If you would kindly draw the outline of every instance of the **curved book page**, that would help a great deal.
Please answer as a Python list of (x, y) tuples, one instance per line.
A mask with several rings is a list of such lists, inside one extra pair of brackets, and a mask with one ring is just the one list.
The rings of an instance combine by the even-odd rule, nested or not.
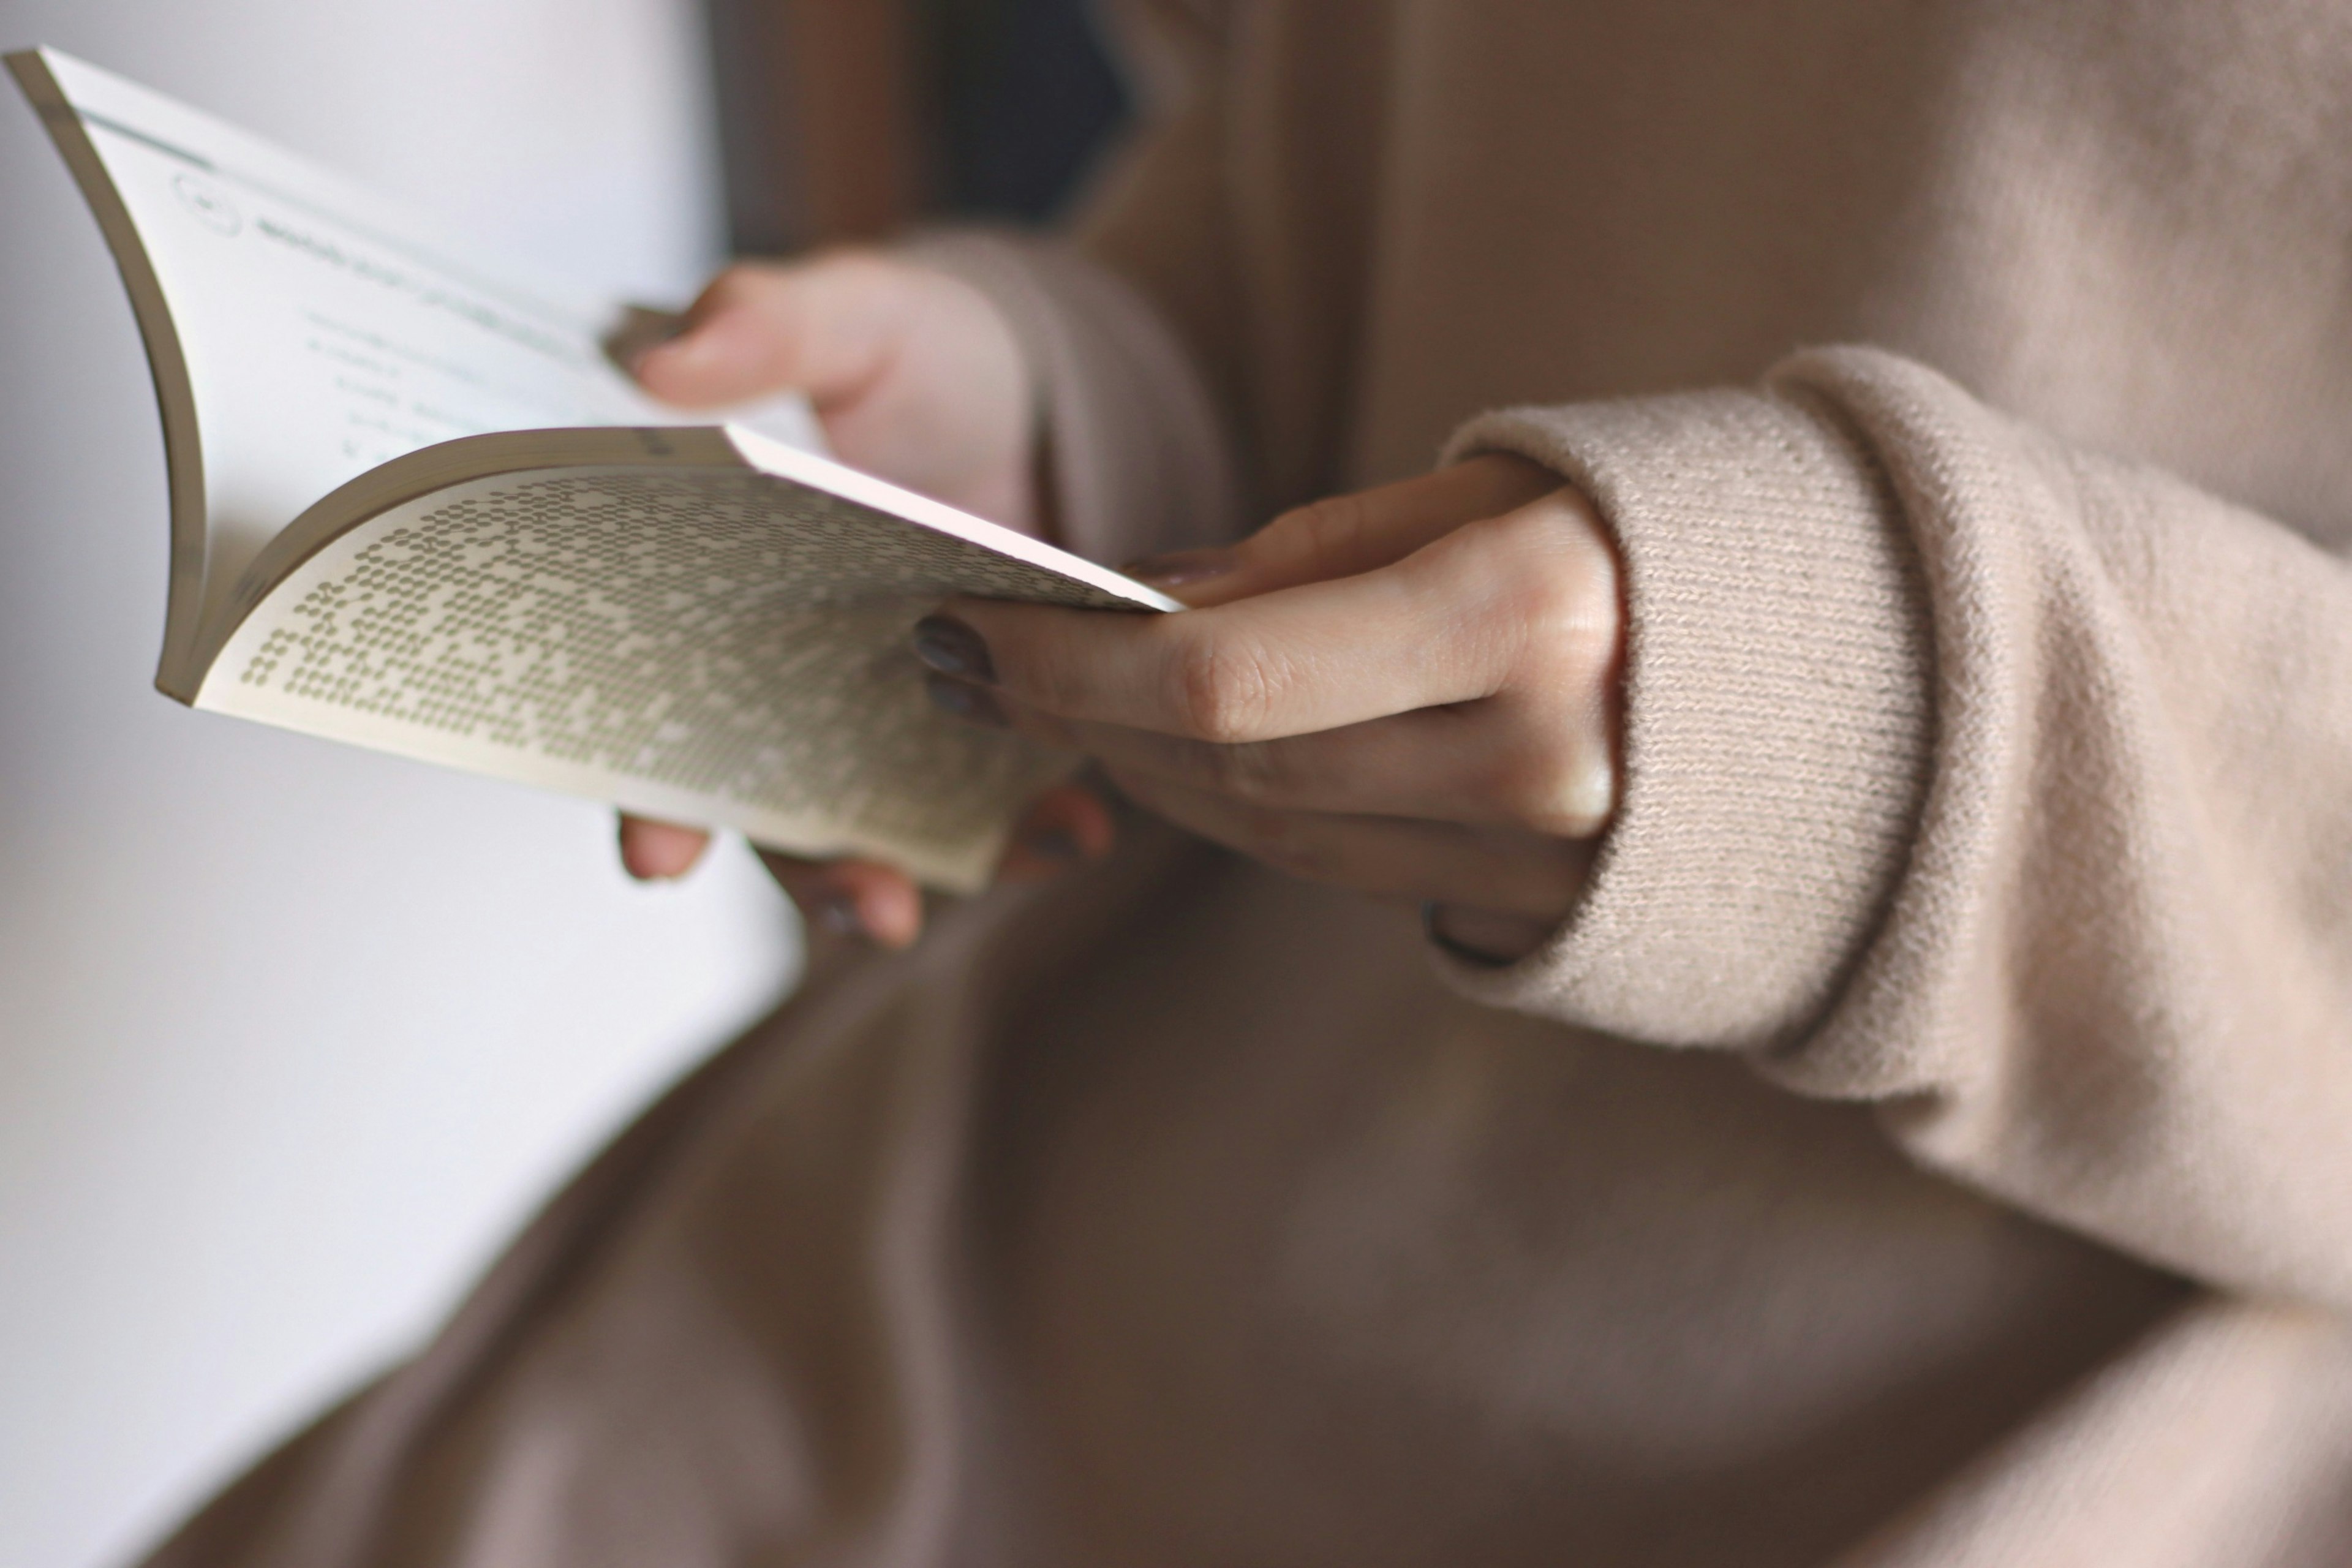
[[(682, 425), (706, 422), (652, 403), (612, 363), (604, 344), (634, 319), (620, 302), (530, 274), (420, 216), (219, 121), (52, 49), (6, 57), (80, 185), (121, 268), (147, 347), (165, 427), (173, 500), (173, 581), (158, 686), (185, 701), (194, 692), (200, 645), (219, 639), (232, 586), (281, 528), (343, 482), (402, 454), (467, 434), (550, 426)], [(761, 421), (793, 440), (817, 440), (804, 405), (794, 399), (761, 411)]]
[(950, 594), (975, 594), (1101, 610), (1174, 610), (1175, 601), (1047, 545), (744, 430), (591, 429), (484, 437), (414, 454), (347, 487), (289, 530), (247, 591), (257, 602), (212, 660), (196, 705), (609, 802), (649, 816), (740, 829), (759, 843), (812, 856), (858, 853), (895, 862), (930, 885), (967, 892), (986, 882), (1019, 805), (1071, 762), (1017, 736), (956, 721), (931, 708), (908, 637), (912, 623)]
[(750, 835), (791, 851), (874, 854), (950, 889), (984, 881), (1020, 802), (1069, 764), (1017, 737), (961, 725), (930, 710), (907, 639), (909, 624), (946, 595), (974, 592), (1090, 608), (1171, 611), (1176, 603), (1080, 559), (828, 461), (805, 402), (788, 398), (743, 414), (785, 443), (733, 423), (721, 429), (651, 404), (613, 363), (605, 345), (648, 314), (524, 276), (410, 213), (229, 126), (50, 49), (7, 57), (79, 181), (124, 276), (155, 374), (172, 474), (173, 575), (159, 688), (198, 706)]

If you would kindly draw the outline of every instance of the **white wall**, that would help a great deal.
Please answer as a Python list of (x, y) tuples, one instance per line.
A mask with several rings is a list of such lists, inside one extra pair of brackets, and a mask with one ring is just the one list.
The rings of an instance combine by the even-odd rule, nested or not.
[[(618, 1119), (782, 988), (794, 954), (785, 910), (741, 849), (681, 889), (638, 890), (616, 873), (603, 811), (178, 709), (148, 688), (161, 616), (166, 523), (160, 440), (137, 338), (102, 247), (51, 149), (9, 85), (0, 90), (0, 1568), (89, 1568), (120, 1559), (309, 1409), (420, 1334), (514, 1224)], [(51, 42), (443, 209), (542, 264), (654, 293), (688, 293), (718, 245), (697, 0), (0, 0), (0, 48)]]

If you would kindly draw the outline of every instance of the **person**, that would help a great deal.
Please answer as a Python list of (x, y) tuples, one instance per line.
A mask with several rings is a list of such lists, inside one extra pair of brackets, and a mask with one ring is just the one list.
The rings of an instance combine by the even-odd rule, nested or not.
[[(156, 1555), (167, 1568), (783, 1563), (1908, 1565), (2322, 1563), (2352, 1545), (2352, 14), (2320, 3), (1736, 6), (1722, 0), (1160, 0), (1137, 26), (1160, 117), (1070, 240), (961, 233), (722, 276), (642, 380), (684, 405), (803, 386), (848, 460), (1160, 580), (1195, 607), (1156, 618), (957, 601), (914, 633), (943, 708), (1067, 744), (1098, 771), (1042, 802), (996, 892), (935, 910), (887, 866), (779, 862), (825, 948), (799, 995), (653, 1109), (537, 1221), (432, 1344), (260, 1466)], [(684, 871), (698, 836), (635, 822), (623, 852), (640, 875)]]

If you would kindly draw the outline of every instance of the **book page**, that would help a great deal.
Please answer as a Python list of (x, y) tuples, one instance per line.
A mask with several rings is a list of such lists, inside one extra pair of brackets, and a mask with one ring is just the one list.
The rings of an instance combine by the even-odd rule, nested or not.
[[(39, 58), (62, 89), (133, 226), (177, 335), (200, 434), (208, 609), (275, 532), (338, 485), (395, 456), (458, 436), (544, 426), (705, 423), (649, 401), (609, 360), (601, 344), (625, 318), (619, 303), (526, 274), (468, 246), (425, 219), (215, 120), (51, 50)], [(753, 421), (788, 440), (815, 442), (814, 426), (797, 399)]]
[[(1020, 804), (1071, 763), (1014, 735), (961, 723), (932, 710), (908, 638), (913, 622), (951, 593), (971, 593), (1103, 609), (1169, 609), (1174, 602), (1042, 545), (872, 482), (865, 500), (755, 467), (595, 466), (505, 474), (457, 485), (396, 507), (334, 539), (287, 574), (215, 658), (197, 705), (595, 798), (674, 820), (741, 829), (759, 843), (810, 855), (873, 854), (951, 891), (984, 883)], [(813, 479), (834, 466), (803, 458)], [(940, 512), (939, 527), (902, 514)]]

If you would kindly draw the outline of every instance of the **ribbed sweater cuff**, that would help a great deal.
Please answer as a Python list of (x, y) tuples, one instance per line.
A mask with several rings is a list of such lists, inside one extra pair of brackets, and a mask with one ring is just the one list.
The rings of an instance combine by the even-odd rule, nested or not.
[(1150, 554), (1229, 539), (1240, 511), (1231, 441), (1186, 352), (1145, 297), (1123, 279), (1066, 244), (992, 230), (941, 230), (914, 238), (900, 248), (909, 258), (952, 274), (987, 295), (1003, 313), (1038, 377), (1059, 543), (1076, 552), (1114, 565)]
[(1454, 985), (1475, 998), (1654, 1043), (1759, 1049), (1795, 1036), (1824, 1010), (1874, 925), (1905, 856), (1927, 763), (1932, 647), (1911, 544), (1874, 464), (1833, 417), (1797, 394), (1722, 392), (1485, 415), (1455, 434), (1448, 459), (1489, 450), (1513, 451), (1549, 466), (1590, 494), (1621, 542), (1629, 612), (1622, 786), (1616, 814), (1579, 908), (1546, 949), (1508, 968), (1484, 970), (1439, 955)]

